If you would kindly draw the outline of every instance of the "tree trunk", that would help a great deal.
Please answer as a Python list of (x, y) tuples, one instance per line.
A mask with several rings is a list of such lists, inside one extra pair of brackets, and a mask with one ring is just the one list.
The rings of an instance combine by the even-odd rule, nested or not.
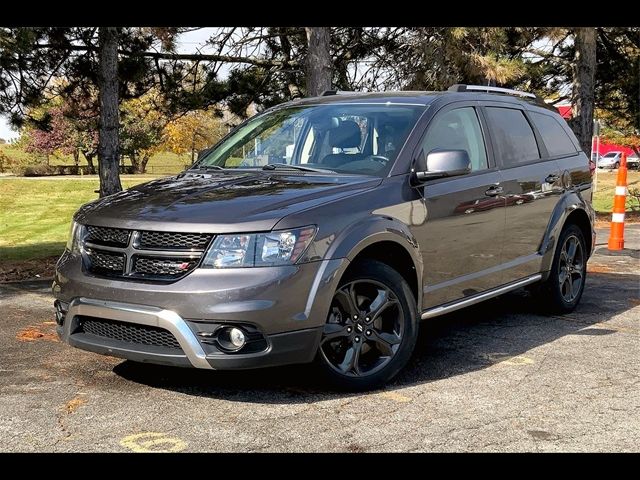
[(119, 174), (119, 110), (118, 87), (118, 29), (114, 27), (99, 27), (99, 71), (98, 80), (100, 111), (98, 155), (100, 182), (100, 198), (122, 190)]
[(325, 91), (331, 89), (332, 83), (332, 61), (330, 53), (330, 27), (305, 27), (308, 43), (308, 48), (306, 62), (306, 92), (307, 96), (316, 96), (320, 95)]
[(78, 148), (75, 148), (73, 152), (73, 156), (74, 164), (76, 168), (79, 166), (79, 155), (80, 153)]
[(585, 153), (589, 154), (591, 147), (593, 128), (593, 116), (595, 95), (594, 90), (594, 84), (596, 64), (596, 31), (594, 27), (576, 28), (575, 35), (575, 56), (573, 80), (573, 99), (574, 117), (571, 122), (571, 126), (579, 141), (582, 149)]
[(131, 153), (129, 156), (131, 163), (133, 171), (138, 172), (139, 170), (139, 166), (138, 159), (135, 152), (136, 151), (132, 152)]
[(140, 164), (140, 169), (138, 173), (145, 173), (148, 162), (150, 160), (151, 156), (150, 154), (144, 154), (142, 158)]
[(93, 160), (94, 156), (95, 155), (87, 153), (83, 152), (84, 157), (85, 156), (87, 163), (89, 167), (89, 173), (91, 174), (96, 174), (95, 167)]

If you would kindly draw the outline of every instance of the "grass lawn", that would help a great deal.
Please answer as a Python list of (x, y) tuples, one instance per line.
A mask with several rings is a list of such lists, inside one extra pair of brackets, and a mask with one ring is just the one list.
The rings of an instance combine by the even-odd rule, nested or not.
[[(97, 177), (89, 179), (74, 179), (57, 177), (57, 179), (33, 178), (0, 178), (0, 260), (19, 260), (46, 257), (62, 253), (73, 213), (83, 204), (98, 197), (94, 191), (100, 187)], [(154, 178), (146, 176), (122, 176), (123, 187), (127, 188)]]
[[(72, 214), (83, 204), (98, 197), (94, 192), (98, 187), (98, 177), (72, 178), (58, 177), (54, 178), (0, 178), (0, 260), (18, 260), (40, 258), (60, 254), (64, 247)], [(594, 206), (597, 211), (609, 213), (612, 207), (616, 177), (616, 173), (600, 170), (598, 174), (598, 187), (594, 197)], [(122, 181), (125, 188), (150, 180), (153, 176), (139, 176), (123, 175)], [(640, 188), (640, 171), (629, 172), (628, 181), (630, 188)]]
[[(594, 209), (598, 212), (611, 213), (613, 205), (615, 187), (616, 185), (617, 171), (598, 170), (596, 191), (593, 196), (593, 203)], [(640, 189), (640, 171), (628, 171), (627, 179), (628, 189)], [(637, 208), (640, 206), (630, 195), (627, 195), (627, 211), (631, 210), (632, 205)]]
[[(147, 174), (162, 175), (179, 173), (192, 163), (190, 154), (179, 155), (169, 152), (159, 152), (152, 156), (147, 165)], [(0, 151), (8, 157), (22, 162), (29, 161), (36, 161), (37, 155), (28, 153), (21, 149), (9, 144), (0, 145)], [(50, 156), (49, 163), (51, 166), (64, 165), (72, 165), (74, 164), (72, 155), (60, 155), (56, 154)], [(86, 161), (82, 155), (80, 157), (80, 165), (87, 165)], [(125, 165), (131, 165), (130, 160), (125, 158)], [(95, 161), (97, 166), (97, 160), (93, 160)]]

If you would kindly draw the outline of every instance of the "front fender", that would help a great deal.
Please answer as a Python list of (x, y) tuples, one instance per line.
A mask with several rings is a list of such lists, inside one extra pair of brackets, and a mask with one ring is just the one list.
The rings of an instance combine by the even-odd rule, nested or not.
[[(541, 266), (541, 271), (546, 275), (550, 271), (559, 236), (569, 216), (576, 210), (582, 210), (588, 216), (592, 235), (594, 230), (595, 213), (590, 203), (585, 200), (582, 195), (580, 190), (572, 190), (564, 193), (556, 205), (552, 214), (544, 236), (540, 246), (539, 253), (544, 257)], [(592, 245), (590, 254), (593, 250), (595, 243), (592, 239)]]
[[(397, 244), (405, 250), (411, 258), (416, 271), (418, 285), (422, 285), (423, 265), (422, 258), (417, 240), (405, 224), (387, 216), (374, 215), (348, 226), (339, 234), (326, 252), (325, 259), (347, 258), (350, 263), (366, 248), (376, 243), (389, 241)], [(418, 306), (422, 306), (422, 288), (418, 288), (419, 295)]]

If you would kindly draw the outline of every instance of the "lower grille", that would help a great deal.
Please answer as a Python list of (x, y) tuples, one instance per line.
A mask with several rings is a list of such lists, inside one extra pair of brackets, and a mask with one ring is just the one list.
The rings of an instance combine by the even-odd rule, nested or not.
[(90, 261), (90, 265), (89, 270), (94, 273), (112, 274), (121, 274), (124, 272), (125, 258), (123, 254), (120, 254), (103, 251), (99, 251), (91, 249), (86, 249), (86, 253)]
[(170, 332), (164, 329), (157, 327), (129, 323), (93, 317), (80, 317), (80, 331), (88, 334), (134, 344), (162, 347), (174, 349), (181, 349), (180, 345), (174, 335)]

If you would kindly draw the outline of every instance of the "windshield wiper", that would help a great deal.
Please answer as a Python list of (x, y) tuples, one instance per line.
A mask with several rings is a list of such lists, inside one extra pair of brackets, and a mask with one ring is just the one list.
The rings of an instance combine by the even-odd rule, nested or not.
[(217, 165), (206, 165), (204, 166), (200, 166), (196, 168), (192, 169), (195, 170), (224, 170), (226, 169), (222, 167)]
[(262, 166), (262, 170), (290, 169), (294, 170), (310, 172), (327, 173), (336, 173), (335, 171), (326, 169), (321, 169), (297, 165), (293, 165), (284, 163), (273, 163)]

